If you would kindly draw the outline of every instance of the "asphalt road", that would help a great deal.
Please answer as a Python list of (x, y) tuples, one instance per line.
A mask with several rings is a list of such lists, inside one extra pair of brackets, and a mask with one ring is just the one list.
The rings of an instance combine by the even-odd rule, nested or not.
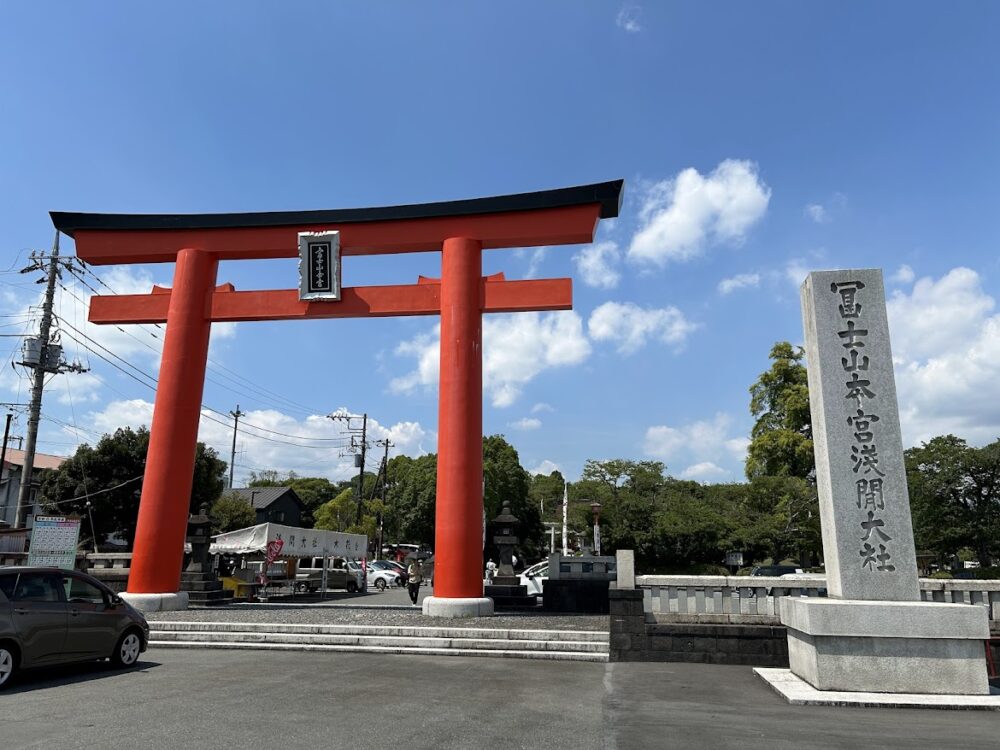
[(995, 712), (789, 707), (746, 668), (680, 664), (604, 664), (476, 658), (153, 649), (133, 671), (115, 672), (99, 664), (32, 672), (0, 697), (0, 749), (62, 748), (271, 748), (563, 748), (608, 750), (642, 748), (750, 748), (785, 749), (904, 748), (911, 750), (951, 748), (996, 747), (1000, 718)]

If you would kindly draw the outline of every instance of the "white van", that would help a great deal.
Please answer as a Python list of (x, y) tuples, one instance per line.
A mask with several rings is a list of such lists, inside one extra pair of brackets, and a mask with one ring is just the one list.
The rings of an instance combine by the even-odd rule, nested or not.
[[(360, 569), (353, 570), (344, 558), (336, 558), (332, 557), (327, 559), (327, 589), (344, 589), (349, 593), (355, 593), (361, 589), (361, 576)], [(322, 586), (323, 572), (323, 558), (319, 557), (299, 558), (296, 569), (296, 590), (302, 592), (308, 591), (313, 592), (319, 590)]]

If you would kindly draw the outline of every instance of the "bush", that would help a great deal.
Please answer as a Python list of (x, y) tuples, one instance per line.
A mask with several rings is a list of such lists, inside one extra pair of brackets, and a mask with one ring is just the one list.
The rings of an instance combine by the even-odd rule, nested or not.
[(992, 567), (985, 567), (973, 569), (974, 578), (978, 580), (989, 580), (1000, 579), (1000, 567), (996, 566)]
[(952, 579), (954, 578), (953, 574), (947, 571), (937, 571), (929, 575), (929, 579)]

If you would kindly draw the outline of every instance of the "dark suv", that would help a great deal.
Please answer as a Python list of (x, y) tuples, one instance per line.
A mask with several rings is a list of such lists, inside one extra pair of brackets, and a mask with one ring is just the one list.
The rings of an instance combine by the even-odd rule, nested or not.
[(7, 686), (19, 670), (71, 662), (108, 659), (117, 667), (133, 666), (148, 644), (149, 627), (143, 616), (95, 578), (79, 572), (37, 567), (0, 567), (0, 690)]

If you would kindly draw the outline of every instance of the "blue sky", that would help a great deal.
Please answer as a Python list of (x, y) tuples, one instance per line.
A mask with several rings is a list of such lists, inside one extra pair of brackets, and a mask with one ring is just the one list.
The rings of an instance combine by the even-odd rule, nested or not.
[[(166, 5), (5, 3), (0, 10), (0, 266), (1, 332), (31, 330), (39, 287), (18, 273), (28, 250), (52, 243), (48, 210), (167, 213), (334, 208), (467, 198), (626, 178), (622, 217), (603, 225), (593, 246), (486, 252), (483, 270), (513, 277), (574, 277), (574, 312), (488, 317), (484, 430), (505, 433), (529, 470), (559, 468), (574, 480), (587, 458), (657, 458), (674, 474), (712, 482), (739, 479), (749, 426), (748, 387), (764, 368), (773, 342), (802, 339), (797, 288), (808, 269), (880, 266), (886, 275), (904, 438), (909, 445), (949, 431), (980, 444), (1000, 437), (1000, 294), (997, 216), (1000, 164), (1000, 10), (992, 3), (426, 3), (227, 3)], [(340, 477), (354, 470), (341, 448), (343, 427), (323, 416), (338, 409), (371, 415), (374, 438), (389, 437), (409, 455), (436, 450), (435, 320), (415, 318), (227, 325), (215, 327), (204, 403), (224, 414), (239, 403), (249, 426), (241, 435), (236, 484), (252, 470), (271, 468)], [(62, 454), (116, 426), (148, 422), (153, 393), (76, 342), (73, 326), (155, 378), (161, 329), (89, 328), (83, 318), (90, 289), (68, 274), (59, 301), (63, 344), (91, 373), (56, 377), (46, 395), (41, 450)], [(344, 285), (406, 283), (440, 269), (434, 253), (345, 260)], [(218, 279), (243, 289), (295, 287), (295, 261), (222, 263)], [(152, 283), (171, 283), (168, 265), (91, 269), (117, 291), (146, 292)], [(0, 374), (0, 399), (26, 401), (26, 377), (6, 364)], [(200, 436), (228, 458), (230, 430), (206, 418)], [(0, 346), (10, 360), (18, 339), (5, 337)]]

